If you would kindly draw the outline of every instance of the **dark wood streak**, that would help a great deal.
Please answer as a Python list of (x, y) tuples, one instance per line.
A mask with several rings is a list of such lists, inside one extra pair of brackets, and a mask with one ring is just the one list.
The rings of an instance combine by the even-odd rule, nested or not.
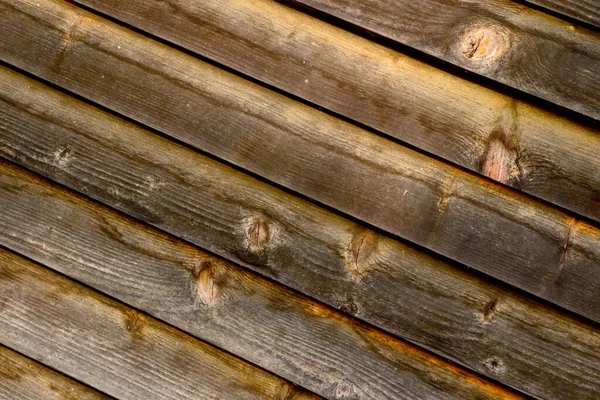
[(537, 5), (564, 15), (592, 25), (600, 29), (600, 4), (594, 0), (525, 0), (526, 2)]
[[(141, 219), (147, 214), (155, 216), (154, 225), (270, 277), (297, 290), (493, 378), (539, 398), (594, 398), (599, 380), (598, 335), (592, 327), (531, 300), (502, 289), (399, 242), (376, 233), (164, 139), (58, 93), (13, 72), (2, 70), (3, 92), (21, 107), (0, 101), (0, 155)], [(49, 236), (34, 225), (41, 221), (60, 223), (49, 213), (34, 217), (35, 213), (54, 208), (64, 216), (74, 213), (50, 204), (57, 196), (39, 194), (29, 200), (19, 200), (25, 190), (23, 179), (10, 179), (2, 196), (8, 199), (4, 208), (22, 212), (6, 214), (13, 222), (2, 231), (15, 233), (4, 237), (5, 244), (38, 260), (56, 266), (80, 265), (85, 274), (78, 279), (101, 279), (91, 272), (100, 259), (108, 259), (100, 265), (115, 265), (120, 273), (99, 275), (108, 281), (98, 289), (120, 295), (152, 313), (172, 316), (192, 310), (199, 304), (188, 296), (197, 291), (198, 279), (205, 268), (188, 262), (180, 250), (162, 250), (136, 235), (106, 216), (93, 223), (108, 227), (89, 231), (106, 241), (123, 243), (126, 247), (110, 256), (102, 254), (79, 261), (73, 257), (55, 258), (56, 246), (71, 243), (79, 248), (114, 248), (114, 244), (99, 247), (96, 242), (78, 244), (74, 239), (87, 236), (75, 233), (66, 240), (56, 232)], [(591, 284), (598, 269), (597, 229), (578, 221), (558, 287), (571, 285), (573, 291), (590, 297), (582, 307), (597, 312), (598, 287)], [(491, 196), (477, 184), (469, 189), (458, 179), (444, 214), (451, 222), (463, 203), (486, 204), (492, 210), (503, 210), (496, 223), (515, 215), (526, 215), (532, 210), (502, 193)], [(559, 242), (548, 270), (557, 267), (564, 246), (566, 222), (543, 234), (532, 233), (523, 244), (519, 233), (500, 227), (488, 254), (501, 254), (504, 245), (515, 251), (546, 248), (545, 243)], [(211, 261), (213, 271), (204, 273), (200, 292), (215, 310), (222, 295), (217, 263)], [(57, 165), (52, 155), (61, 147), (68, 141), (72, 156), (68, 165)], [(152, 290), (136, 284), (141, 280), (167, 286), (165, 274), (174, 280), (173, 287)], [(145, 266), (143, 277), (135, 279), (127, 272), (133, 261)], [(161, 268), (165, 264), (186, 269), (178, 279)], [(482, 223), (477, 213), (469, 214), (474, 236)], [(440, 235), (455, 235), (452, 225), (440, 224)], [(474, 239), (460, 236), (455, 245), (468, 248)], [(53, 241), (44, 244), (15, 238), (32, 236)], [(157, 304), (146, 300), (156, 292), (166, 299)], [(285, 301), (275, 300), (270, 303), (280, 310), (289, 307)], [(79, 213), (66, 232), (78, 229)], [(516, 279), (524, 280), (523, 271), (515, 270)], [(147, 212), (138, 215), (139, 204), (143, 204)], [(152, 192), (146, 176), (154, 177)], [(318, 382), (317, 377), (310, 377), (308, 384)], [(552, 209), (542, 209), (535, 212), (552, 213)], [(531, 232), (533, 226), (518, 225)], [(134, 287), (119, 289), (129, 282)], [(480, 262), (490, 262), (483, 254)], [(183, 292), (175, 283), (186, 286)], [(73, 253), (63, 247), (61, 253)], [(149, 257), (142, 262), (134, 258)], [(518, 264), (516, 258), (506, 262)]]
[(0, 345), (0, 398), (7, 399), (40, 400), (54, 399), (65, 400), (108, 400), (108, 397), (62, 375), (5, 347)]
[[(106, 209), (44, 182), (14, 167), (2, 164), (0, 168), (5, 182), (15, 180), (29, 183), (18, 195), (0, 193), (0, 204), (7, 210), (5, 221), (0, 222), (4, 234), (0, 236), (0, 243), (28, 255), (46, 265), (148, 312), (193, 334), (319, 393), (328, 398), (336, 398), (336, 392), (353, 394), (341, 398), (364, 399), (521, 398), (387, 335), (381, 334), (334, 311), (228, 263)], [(134, 345), (141, 345), (149, 339), (146, 317), (131, 309), (124, 314), (124, 325)], [(121, 236), (110, 235), (102, 226), (107, 223), (119, 229)], [(149, 256), (152, 252), (171, 255), (171, 260)], [(149, 251), (140, 251), (139, 246), (130, 247), (131, 238), (131, 237)], [(32, 210), (43, 210), (46, 217), (39, 218), (42, 213), (30, 214)], [(53, 235), (43, 235), (44, 230), (52, 230)], [(440, 391), (440, 384), (452, 389)]]
[(409, 0), (388, 1), (384, 0), (368, 0), (357, 3), (351, 0), (287, 0), (339, 18), (361, 28), (416, 49), (470, 71), (596, 119), (600, 119), (600, 100), (597, 95), (600, 89), (597, 77), (600, 73), (600, 35), (596, 32), (566, 22), (509, 0), (493, 0), (482, 2), (467, 0), (454, 1), (442, 0), (429, 0), (416, 3)]
[[(431, 67), (270, 0), (196, 1), (192, 0), (166, 1), (133, 0), (125, 2), (117, 0), (79, 0), (78, 2), (114, 17), (269, 84), (388, 134), (500, 182), (600, 221), (600, 179), (598, 175), (598, 131), (569, 121), (558, 115), (525, 104)], [(505, 126), (511, 130), (503, 133)], [(553, 35), (546, 40), (554, 41)]]
[[(545, 205), (456, 169), (271, 92), (106, 21), (93, 19), (78, 29), (78, 42), (72, 44), (58, 75), (48, 67), (56, 57), (56, 47), (45, 42), (63, 40), (37, 23), (26, 30), (26, 37), (16, 49), (2, 52), (7, 60), (201, 149), (346, 213), (482, 271), (590, 318), (600, 321), (598, 259), (571, 258), (559, 281), (547, 282), (542, 278), (560, 263), (563, 252), (562, 234), (571, 217)], [(20, 16), (32, 13), (56, 22), (56, 26), (73, 26), (72, 19), (92, 18), (90, 14), (66, 4), (47, 0), (36, 6), (7, 14), (15, 21), (2, 26), (20, 26), (34, 20)], [(139, 182), (136, 196), (120, 196), (122, 188), (98, 186), (97, 190), (112, 190), (108, 195), (139, 218), (161, 226), (162, 214), (152, 210), (152, 190), (146, 182)], [(443, 187), (453, 178), (455, 187), (449, 205), (440, 210), (437, 205), (444, 194)], [(586, 235), (591, 247), (597, 249), (600, 238), (597, 228), (577, 229), (578, 235)], [(519, 153), (519, 166), (526, 169), (522, 149)], [(257, 260), (265, 255), (249, 252)], [(587, 149), (593, 153), (599, 151), (597, 146)]]
[[(95, 292), (4, 250), (0, 250), (0, 271), (9, 272), (1, 277), (0, 297), (8, 304), (0, 315), (0, 342), (106, 393), (121, 399), (193, 399), (278, 399), (289, 390), (289, 384), (283, 380), (177, 331), (152, 318), (136, 314), (137, 312), (104, 297)], [(317, 397), (305, 392), (297, 391), (299, 399), (316, 399)]]

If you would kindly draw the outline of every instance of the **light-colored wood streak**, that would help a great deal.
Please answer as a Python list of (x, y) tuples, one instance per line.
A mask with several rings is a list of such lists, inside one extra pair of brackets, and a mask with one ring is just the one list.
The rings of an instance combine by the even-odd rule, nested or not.
[[(376, 233), (187, 149), (6, 70), (1, 81), (9, 85), (0, 104), (1, 149), (2, 155), (63, 184), (300, 291), (500, 381), (543, 399), (560, 394), (592, 399), (598, 387), (597, 333), (589, 326), (531, 300), (523, 298), (392, 239)], [(70, 226), (60, 232), (79, 229), (76, 221), (87, 221), (88, 217), (39, 197), (18, 189), (20, 178), (4, 192), (8, 219), (6, 245), (48, 264), (79, 267), (92, 277), (105, 276), (89, 272), (116, 263), (134, 261), (148, 269), (148, 279), (166, 286), (165, 280), (150, 273), (150, 266), (158, 262), (172, 265), (169, 257), (177, 259), (175, 250), (158, 252), (154, 258), (139, 260), (125, 258), (120, 241), (131, 241), (136, 258), (147, 252), (143, 244), (152, 242), (129, 233), (122, 239), (118, 229), (83, 228), (107, 225), (97, 216), (81, 227), (100, 239), (110, 241), (109, 249), (116, 247), (122, 251), (93, 254), (108, 261), (98, 266), (94, 258), (77, 261), (76, 255), (55, 259), (51, 251), (74, 253), (65, 244), (83, 235), (49, 237), (47, 242), (37, 243), (29, 235), (45, 236), (36, 221)], [(548, 281), (582, 279), (586, 267), (591, 275), (598, 267), (593, 236), (596, 228), (578, 222), (574, 231), (571, 219), (560, 232), (561, 251), (569, 250), (560, 276), (550, 275)], [(174, 282), (190, 288), (183, 295), (175, 286), (161, 289), (167, 299), (158, 306), (145, 304), (150, 310), (161, 311), (163, 305), (176, 308), (190, 304), (188, 295), (194, 293), (207, 304), (219, 304), (218, 264), (197, 264), (173, 276)], [(108, 274), (101, 290), (120, 290), (123, 283), (132, 297), (144, 302), (150, 291), (135, 283), (144, 277), (129, 276), (125, 267)], [(451, 213), (455, 204), (478, 196), (457, 197), (455, 193), (466, 193), (461, 182), (451, 182), (445, 186), (445, 208)], [(506, 215), (518, 214), (520, 208), (513, 204)], [(594, 288), (582, 280), (577, 290)], [(83, 239), (74, 241), (80, 246), (94, 246)], [(584, 305), (592, 311), (597, 305), (594, 300)], [(579, 265), (578, 275), (573, 275), (573, 265)], [(44, 210), (57, 210), (44, 218)], [(197, 279), (191, 287), (191, 274)], [(70, 223), (68, 215), (77, 215)]]

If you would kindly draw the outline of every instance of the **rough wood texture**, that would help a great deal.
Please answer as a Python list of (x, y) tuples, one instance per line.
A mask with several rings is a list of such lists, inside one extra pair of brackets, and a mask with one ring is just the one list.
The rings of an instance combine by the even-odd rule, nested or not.
[(285, 381), (173, 329), (154, 319), (104, 297), (76, 283), (4, 250), (0, 250), (0, 342), (14, 349), (119, 399), (284, 399), (310, 399), (315, 397), (306, 393), (290, 393), (292, 386)]
[(374, 128), (502, 183), (600, 221), (599, 131), (569, 121), (563, 117), (526, 104), (446, 73), (270, 0), (181, 0), (177, 1), (147, 0), (79, 0), (78, 2), (115, 17), (274, 86)]
[(50, 399), (69, 400), (110, 400), (108, 397), (66, 377), (5, 347), (0, 345), (0, 398), (8, 400), (46, 400)]
[[(502, 187), (485, 181), (240, 79), (137, 34), (95, 17), (64, 2), (42, 1), (37, 5), (25, 0), (15, 6), (2, 3), (6, 10), (6, 30), (1, 34), (12, 39), (1, 49), (4, 59), (244, 168), (401, 237), (405, 238), (595, 320), (600, 321), (600, 230), (571, 216)], [(489, 163), (491, 170), (497, 170), (498, 161), (505, 155), (501, 142), (495, 142), (496, 156)], [(4, 97), (18, 103), (17, 89), (10, 89)], [(17, 108), (35, 108), (37, 99), (21, 102)], [(76, 119), (63, 122), (72, 129), (82, 125)], [(600, 148), (597, 144), (586, 149), (594, 155)], [(56, 156), (67, 165), (69, 159), (60, 153)], [(6, 140), (19, 140), (18, 136), (7, 135)], [(150, 215), (152, 222), (162, 216)]]
[[(0, 82), (6, 82), (0, 93), (11, 93), (16, 103), (0, 102), (1, 154), (72, 188), (226, 257), (243, 264), (300, 291), (500, 381), (542, 398), (575, 397), (593, 399), (599, 388), (598, 332), (567, 316), (499, 288), (399, 242), (369, 230), (106, 114), (51, 91), (42, 85), (27, 79), (26, 84), (12, 84), (21, 79), (16, 73), (3, 74)], [(43, 248), (73, 253), (64, 247), (69, 240), (47, 234), (35, 227), (37, 219), (49, 222), (55, 213), (38, 217), (36, 210), (62, 209), (51, 205), (51, 200), (19, 200), (20, 193), (5, 193), (7, 216), (12, 221), (3, 231), (12, 233), (5, 243), (45, 263), (85, 264), (89, 279), (97, 277), (89, 271), (106, 268), (113, 262), (129, 263), (126, 251), (138, 251), (120, 245), (119, 251), (74, 261), (75, 256), (56, 259)], [(151, 258), (138, 261), (149, 278), (137, 277), (120, 284), (112, 280), (101, 289), (130, 282), (137, 287), (138, 279), (150, 279), (150, 267), (158, 262)], [(588, 252), (578, 245), (570, 248), (569, 261), (583, 260), (599, 250), (588, 243)], [(80, 222), (87, 220), (75, 211), (61, 211), (63, 222), (76, 230)], [(81, 222), (81, 228), (100, 240), (115, 234), (88, 228), (92, 223)], [(48, 236), (41, 244), (25, 237), (38, 233), (40, 238)], [(154, 291), (138, 288), (142, 301)], [(151, 243), (150, 239), (132, 239), (136, 246)], [(579, 290), (589, 287), (589, 282), (579, 281)], [(95, 246), (96, 240), (78, 246)], [(597, 300), (587, 305), (597, 310)], [(176, 255), (175, 249), (160, 254)], [(160, 255), (154, 256), (162, 263), (167, 263)], [(590, 261), (590, 269), (598, 264)]]
[(528, 2), (562, 14), (569, 17), (573, 18), (600, 28), (600, 3), (596, 0), (525, 0)]
[[(14, 167), (0, 165), (3, 177), (0, 203), (6, 214), (0, 222), (1, 243), (73, 278), (90, 285), (254, 363), (328, 398), (369, 399), (513, 399), (522, 398), (372, 328), (366, 327), (322, 305), (171, 238), (49, 185)], [(256, 233), (256, 240), (263, 240), (268, 232)]]
[(365, 0), (358, 2), (351, 0), (289, 0), (287, 1), (309, 7), (349, 22), (361, 28), (418, 50), (465, 69), (596, 119), (600, 119), (600, 79), (600, 35), (596, 32), (577, 26), (509, 0), (461, 0), (457, 1), (437, 0), (414, 1), (410, 0)]

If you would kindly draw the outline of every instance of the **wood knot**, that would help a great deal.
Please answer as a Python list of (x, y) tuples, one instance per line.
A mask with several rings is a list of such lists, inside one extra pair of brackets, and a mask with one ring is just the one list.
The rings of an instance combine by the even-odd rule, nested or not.
[(483, 366), (489, 371), (496, 374), (501, 374), (505, 372), (506, 368), (503, 361), (497, 357), (493, 356), (483, 361)]
[(492, 320), (498, 308), (498, 299), (495, 299), (486, 304), (482, 312), (481, 319), (482, 317), (482, 323), (485, 325), (489, 324)]
[(363, 275), (367, 273), (369, 269), (369, 261), (372, 255), (376, 253), (377, 247), (378, 237), (375, 232), (368, 230), (364, 230), (353, 237), (347, 250), (345, 266), (348, 271), (352, 274), (354, 278), (360, 279)]
[(133, 339), (140, 340), (144, 339), (144, 329), (146, 322), (144, 315), (141, 314), (135, 310), (129, 310), (124, 313), (123, 320), (125, 328), (130, 334)]
[(357, 304), (350, 298), (342, 303), (339, 308), (344, 313), (356, 316), (359, 312), (359, 308)]
[(278, 223), (261, 215), (251, 215), (243, 219), (240, 233), (243, 234), (243, 241), (245, 249), (249, 251), (254, 257), (267, 257), (269, 252), (281, 244), (283, 239), (282, 228)]
[(162, 187), (165, 186), (165, 183), (160, 181), (157, 177), (153, 176), (147, 176), (144, 180), (144, 182), (149, 191), (153, 191), (154, 190)]
[(195, 266), (193, 270), (195, 281), (195, 291), (198, 298), (201, 302), (207, 305), (213, 304), (216, 298), (217, 292), (217, 288), (214, 281), (214, 268), (212, 262), (208, 261), (205, 261), (200, 264)]
[(66, 146), (59, 149), (53, 153), (54, 161), (59, 167), (63, 167), (67, 166), (70, 162), (72, 157), (72, 153), (71, 149), (67, 146)]
[(261, 248), (267, 245), (270, 239), (270, 229), (269, 225), (265, 219), (261, 218), (256, 218), (250, 227), (249, 236), (251, 246), (257, 248)]
[(353, 395), (354, 394), (354, 390), (352, 386), (345, 382), (341, 382), (337, 384), (337, 385), (335, 394), (336, 398), (347, 398)]
[(476, 28), (466, 32), (463, 37), (461, 42), (460, 49), (465, 58), (472, 62), (484, 64), (492, 62), (504, 53), (507, 47), (507, 40), (500, 31), (488, 28)]

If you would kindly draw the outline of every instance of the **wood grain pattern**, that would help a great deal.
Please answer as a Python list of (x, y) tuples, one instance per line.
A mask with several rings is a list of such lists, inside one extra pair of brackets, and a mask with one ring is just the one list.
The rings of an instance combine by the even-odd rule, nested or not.
[(289, 394), (290, 384), (270, 374), (171, 328), (154, 319), (106, 298), (91, 290), (4, 250), (0, 250), (0, 342), (26, 355), (120, 399), (279, 399), (283, 398), (304, 399), (315, 398), (307, 393)]
[(67, 400), (108, 400), (108, 397), (64, 376), (5, 347), (0, 345), (0, 398), (8, 400), (46, 400), (50, 399)]
[[(11, 93), (16, 103), (0, 102), (0, 151), (3, 156), (136, 217), (270, 277), (293, 288), (500, 381), (540, 398), (594, 398), (599, 383), (598, 332), (586, 324), (494, 285), (395, 240), (376, 233), (150, 133), (56, 93), (29, 79), (22, 85), (10, 84), (23, 78), (14, 73), (2, 75), (2, 93)], [(129, 264), (128, 251), (139, 251), (115, 243), (96, 247), (119, 248), (115, 253), (97, 253), (95, 258), (78, 261), (73, 257), (55, 257), (43, 248), (72, 253), (64, 236), (47, 235), (36, 226), (38, 220), (67, 225), (74, 230), (88, 217), (50, 204), (51, 200), (18, 200), (23, 193), (4, 193), (6, 204), (8, 222), (4, 243), (45, 263), (73, 268), (81, 262), (90, 279), (100, 279), (93, 269), (103, 270), (113, 263)], [(574, 235), (565, 272), (574, 283), (583, 269), (570, 268), (588, 259), (590, 271), (597, 267), (594, 244)], [(137, 287), (138, 281), (152, 278), (135, 276), (120, 284), (117, 277), (101, 288), (119, 291), (129, 281), (144, 302), (153, 291)], [(103, 243), (112, 236), (83, 222), (81, 227)], [(136, 262), (149, 270), (158, 261), (144, 258)], [(75, 241), (79, 247), (94, 246), (98, 242)], [(30, 235), (49, 238), (42, 243), (31, 241)], [(149, 239), (134, 239), (135, 246), (153, 242)], [(578, 291), (591, 287), (580, 279)], [(175, 289), (164, 289), (176, 302)], [(159, 253), (175, 257), (182, 250)], [(118, 268), (123, 275), (134, 266)], [(55, 210), (47, 218), (43, 210)], [(157, 255), (162, 265), (170, 262)]]
[(429, 0), (416, 2), (408, 0), (368, 0), (357, 2), (350, 0), (287, 0), (334, 16), (361, 28), (418, 50), (472, 72), (594, 118), (600, 120), (600, 83), (597, 78), (600, 73), (600, 35), (596, 32), (561, 20), (509, 0), (490, 0), (486, 1), (468, 0), (453, 1), (443, 0)]
[[(15, 6), (7, 6), (6, 26), (17, 30), (1, 34), (12, 39), (2, 52), (4, 59), (42, 76), (205, 151), (389, 232), (414, 242), (590, 318), (600, 321), (600, 254), (600, 230), (567, 214), (432, 159), (233, 76), (144, 37), (93, 16), (63, 2), (41, 1), (38, 6), (26, 0)], [(589, 146), (589, 154), (597, 154), (600, 146)], [(500, 160), (504, 153), (499, 143), (495, 148)], [(36, 107), (29, 101), (16, 108)], [(497, 170), (498, 162), (490, 162), (489, 169)], [(150, 215), (152, 221), (163, 218), (159, 215)], [(75, 130), (82, 124), (73, 123)]]
[[(65, 192), (7, 165), (0, 165), (4, 189), (0, 203), (5, 211), (2, 226), (1, 243), (73, 278), (90, 285), (254, 363), (328, 398), (369, 399), (493, 399), (520, 399), (523, 398), (376, 330), (364, 326), (337, 312), (183, 243)], [(260, 241), (270, 233), (255, 236)]]
[(534, 4), (559, 13), (569, 17), (573, 18), (600, 28), (600, 4), (595, 0), (525, 0), (529, 3)]
[(598, 153), (600, 131), (572, 122), (561, 116), (529, 105), (454, 76), (270, 0), (180, 0), (176, 1), (154, 0), (79, 0), (78, 2), (119, 19), (262, 81), (357, 121), (507, 185), (594, 219), (600, 222), (600, 169)]

